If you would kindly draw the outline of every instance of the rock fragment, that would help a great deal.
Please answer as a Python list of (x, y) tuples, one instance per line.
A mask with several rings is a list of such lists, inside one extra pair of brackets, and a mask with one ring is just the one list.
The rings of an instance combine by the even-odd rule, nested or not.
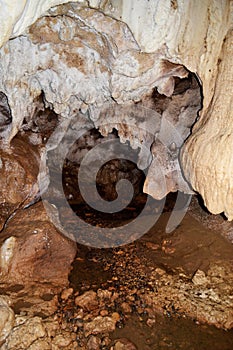
[(100, 348), (101, 342), (100, 338), (99, 338), (95, 336), (91, 336), (88, 341), (87, 344), (87, 350), (99, 350)]
[(104, 333), (108, 333), (114, 331), (116, 326), (116, 319), (108, 316), (103, 317), (99, 316), (98, 316), (89, 322), (84, 324), (84, 329), (85, 335), (86, 337), (91, 334), (95, 335), (97, 334)]
[(137, 350), (137, 347), (132, 342), (125, 338), (120, 338), (122, 339), (118, 339), (115, 343), (113, 347), (111, 347), (111, 350)]
[(75, 300), (75, 304), (80, 307), (88, 311), (91, 311), (97, 308), (98, 306), (98, 302), (95, 291), (90, 290), (92, 291), (88, 291), (81, 295), (76, 297)]
[(13, 310), (10, 308), (5, 298), (1, 296), (0, 299), (0, 342), (4, 341), (7, 337), (11, 331), (13, 327), (15, 318)]

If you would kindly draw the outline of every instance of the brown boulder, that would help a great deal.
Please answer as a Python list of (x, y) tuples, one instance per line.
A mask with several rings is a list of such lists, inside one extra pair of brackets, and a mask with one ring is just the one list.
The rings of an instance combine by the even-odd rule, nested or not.
[(70, 271), (71, 264), (76, 254), (77, 244), (70, 240), (57, 231), (57, 230), (48, 218), (42, 202), (40, 202), (26, 209), (17, 211), (16, 215), (10, 220), (7, 226), (1, 234), (0, 239), (0, 246), (1, 256), (0, 260), (1, 278), (2, 282), (26, 283), (33, 284), (36, 282), (41, 283), (49, 282), (58, 285), (66, 285), (68, 282), (68, 275)]
[(2, 230), (7, 219), (22, 205), (30, 203), (38, 191), (37, 178), (40, 160), (38, 147), (31, 144), (27, 138), (28, 137), (17, 136), (12, 141), (11, 147), (6, 149), (0, 149), (0, 230)]

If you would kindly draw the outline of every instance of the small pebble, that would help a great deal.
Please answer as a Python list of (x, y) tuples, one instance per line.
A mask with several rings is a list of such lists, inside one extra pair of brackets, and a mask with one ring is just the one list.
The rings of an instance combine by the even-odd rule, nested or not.
[(61, 294), (61, 299), (65, 301), (73, 294), (73, 288), (67, 288), (69, 289), (64, 289)]
[(101, 341), (98, 337), (94, 336), (90, 336), (90, 337), (87, 343), (87, 350), (98, 350), (100, 349)]
[(124, 313), (131, 313), (132, 312), (132, 308), (131, 307), (128, 303), (124, 302), (121, 304), (122, 309)]
[(103, 310), (101, 310), (100, 313), (101, 316), (107, 316), (108, 315), (108, 311), (105, 309)]
[(115, 312), (113, 312), (111, 317), (112, 317), (113, 320), (117, 322), (122, 318), (120, 316), (119, 313)]
[(116, 340), (116, 341), (113, 347), (111, 347), (111, 350), (137, 350), (137, 349), (136, 345), (132, 343), (132, 342), (125, 338), (123, 338)]

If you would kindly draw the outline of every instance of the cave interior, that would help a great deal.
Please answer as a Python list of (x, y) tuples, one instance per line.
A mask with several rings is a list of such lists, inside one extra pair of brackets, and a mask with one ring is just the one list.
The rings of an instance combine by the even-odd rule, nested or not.
[[(161, 49), (149, 53), (142, 50), (127, 24), (92, 6), (73, 2), (53, 7), (27, 27), (22, 34), (10, 38), (0, 50), (0, 252), (0, 350), (69, 349), (86, 350), (213, 349), (230, 350), (233, 342), (233, 254), (233, 232), (229, 208), (212, 214), (205, 196), (193, 186), (193, 178), (183, 166), (183, 158), (188, 164), (193, 162), (192, 154), (183, 156), (185, 146), (195, 132), (204, 108), (205, 92), (199, 75)], [(177, 10), (177, 1), (171, 1), (173, 10)]]

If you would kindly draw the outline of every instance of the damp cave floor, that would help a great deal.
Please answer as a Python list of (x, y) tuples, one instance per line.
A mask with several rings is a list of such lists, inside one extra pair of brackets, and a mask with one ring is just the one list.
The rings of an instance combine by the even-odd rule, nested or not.
[[(183, 276), (184, 280), (192, 284), (192, 279), (196, 272), (200, 270), (207, 274), (209, 268), (217, 262), (221, 266), (221, 262), (229, 262), (231, 270), (233, 259), (233, 247), (231, 243), (217, 232), (206, 228), (188, 213), (178, 227), (172, 233), (165, 233), (166, 224), (171, 213), (169, 207), (160, 217), (156, 224), (144, 235), (134, 242), (120, 247), (103, 249), (94, 248), (78, 245), (78, 253), (70, 277), (70, 286), (74, 288), (74, 292), (81, 294), (91, 290), (98, 291), (99, 289), (112, 291), (119, 296), (114, 303), (106, 304), (105, 308), (110, 312), (117, 311), (121, 316), (116, 329), (110, 336), (112, 340), (124, 337), (132, 341), (140, 350), (173, 349), (185, 349), (202, 350), (206, 349), (219, 350), (230, 350), (233, 346), (233, 331), (220, 329), (201, 321), (194, 317), (188, 306), (184, 306), (182, 310), (173, 306), (171, 302), (174, 297), (174, 306), (176, 302), (176, 294), (170, 296), (170, 300), (166, 304), (166, 296), (162, 297), (158, 304), (152, 306), (147, 304), (147, 294), (158, 292), (155, 281), (152, 276), (155, 271), (163, 271), (170, 276)], [(86, 211), (89, 222), (96, 226), (98, 220), (93, 214)], [(233, 292), (232, 276), (224, 276), (229, 279), (229, 285)], [(128, 311), (121, 308), (124, 303), (130, 307)], [(106, 226), (115, 224), (106, 220)], [(125, 217), (122, 217), (122, 225), (125, 221)], [(215, 307), (213, 302), (210, 309)], [(66, 316), (66, 307), (63, 311)]]
[[(137, 346), (137, 350), (163, 350), (167, 349), (178, 350), (231, 350), (233, 346), (233, 309), (232, 305), (233, 285), (233, 244), (217, 231), (219, 230), (208, 229), (188, 211), (182, 221), (176, 229), (170, 233), (166, 233), (165, 228), (174, 204), (167, 204), (157, 222), (143, 236), (128, 244), (111, 248), (98, 248), (90, 247), (78, 243), (78, 251), (69, 278), (69, 286), (72, 290), (71, 295), (64, 300), (58, 295), (58, 307), (53, 316), (59, 321), (61, 328), (72, 334), (76, 334), (79, 349), (87, 349), (87, 343), (90, 335), (85, 334), (84, 322), (90, 322), (99, 315), (110, 315), (117, 314), (119, 318), (114, 331), (94, 334), (103, 343), (105, 338), (109, 340), (108, 344), (99, 346), (101, 350), (115, 350), (114, 341), (120, 338), (126, 338)], [(132, 206), (123, 212), (122, 216), (105, 216), (97, 215), (86, 207), (76, 206), (75, 210), (83, 215), (88, 223), (98, 227), (113, 227), (117, 225), (123, 225), (136, 216)], [(111, 296), (98, 302), (95, 307), (83, 311), (75, 303), (76, 296), (81, 296), (90, 291)], [(27, 296), (25, 295), (12, 305), (16, 314), (30, 314), (33, 304), (27, 302)], [(229, 315), (228, 329), (224, 328), (224, 313)], [(32, 311), (34, 316), (42, 316), (46, 321), (46, 315)], [(202, 273), (199, 280), (193, 283), (198, 271)], [(24, 295), (20, 289), (19, 295)], [(1, 291), (9, 295), (8, 291)], [(13, 293), (18, 292), (12, 288)]]

